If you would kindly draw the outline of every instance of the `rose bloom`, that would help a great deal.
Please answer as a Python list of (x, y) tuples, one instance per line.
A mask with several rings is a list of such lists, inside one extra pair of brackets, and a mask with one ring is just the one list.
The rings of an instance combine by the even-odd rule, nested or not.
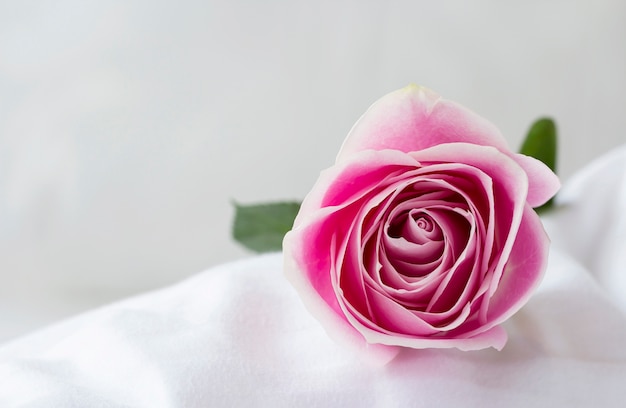
[(496, 127), (471, 111), (422, 87), (411, 85), (380, 98), (355, 124), (341, 148), (334, 166), (324, 171), (304, 201), (292, 229), (284, 238), (285, 273), (309, 309), (322, 323), (332, 337), (348, 340), (373, 350), (396, 352), (400, 347), (479, 349), (490, 347), (501, 349), (507, 340), (506, 332), (499, 325), (517, 311), (528, 300), (546, 268), (549, 240), (533, 208), (546, 202), (559, 188), (558, 177), (539, 160), (512, 152)]

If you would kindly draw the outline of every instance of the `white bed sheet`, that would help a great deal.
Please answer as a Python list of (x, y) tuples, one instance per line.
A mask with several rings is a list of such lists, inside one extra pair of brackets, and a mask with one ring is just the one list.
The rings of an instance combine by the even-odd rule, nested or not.
[(626, 210), (626, 145), (591, 164), (569, 181), (559, 195), (560, 209), (543, 218), (553, 242), (549, 266), (545, 279), (529, 303), (506, 324), (510, 339), (503, 351), (407, 350), (386, 366), (376, 366), (331, 341), (318, 323), (307, 313), (294, 291), (282, 277), (281, 254), (272, 254), (218, 266), (171, 287), (120, 302), (77, 316), (0, 347), (0, 407), (93, 407), (338, 406), (479, 406), (483, 407), (576, 406), (622, 406), (626, 392)]

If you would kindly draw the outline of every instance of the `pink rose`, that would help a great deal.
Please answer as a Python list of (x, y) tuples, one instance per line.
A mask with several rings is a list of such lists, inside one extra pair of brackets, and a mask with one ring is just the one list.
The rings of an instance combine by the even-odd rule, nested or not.
[(351, 340), (369, 348), (407, 347), (414, 348), (456, 348), (470, 350), (491, 347), (501, 349), (507, 340), (506, 333), (499, 325), (517, 311), (528, 299), (540, 280), (546, 266), (549, 240), (533, 208), (547, 201), (559, 188), (558, 178), (540, 161), (512, 152), (495, 126), (469, 110), (422, 87), (412, 85), (387, 95), (375, 103), (354, 126), (344, 143), (334, 166), (324, 171), (304, 201), (292, 229), (284, 238), (285, 272), (306, 305), (332, 336)]

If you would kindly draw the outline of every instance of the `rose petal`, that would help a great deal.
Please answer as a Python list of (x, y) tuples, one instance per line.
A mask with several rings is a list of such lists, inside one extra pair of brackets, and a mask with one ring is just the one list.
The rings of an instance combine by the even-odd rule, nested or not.
[(529, 183), (527, 201), (533, 208), (543, 204), (556, 194), (560, 187), (560, 182), (558, 177), (542, 162), (534, 158), (520, 154), (516, 154), (513, 159), (524, 169), (528, 176)]
[(369, 149), (379, 150), (392, 149), (407, 152), (422, 150), (439, 144), (461, 142), (495, 147), (504, 152), (509, 151), (506, 141), (496, 127), (485, 119), (466, 108), (454, 102), (446, 100), (427, 88), (415, 85), (411, 85), (386, 95), (373, 104), (351, 129), (337, 157), (337, 162), (347, 159), (356, 152)]
[(439, 329), (426, 322), (404, 307), (388, 297), (382, 294), (377, 290), (368, 288), (367, 296), (371, 299), (374, 313), (373, 319), (377, 325), (377, 329), (387, 334), (398, 335), (428, 336), (437, 333)]
[(487, 316), (487, 320), (491, 322), (500, 323), (507, 319), (517, 311), (531, 296), (535, 288), (540, 282), (546, 269), (549, 249), (549, 239), (540, 219), (532, 208), (527, 205), (524, 209), (523, 217), (511, 252), (497, 289), (490, 301)]
[[(306, 232), (305, 230), (293, 231), (287, 233), (283, 242), (284, 254), (284, 272), (286, 277), (298, 292), (305, 306), (316, 319), (321, 322), (328, 335), (340, 344), (344, 344), (349, 349), (360, 350), (364, 358), (378, 364), (385, 364), (396, 356), (401, 349), (380, 344), (370, 344), (364, 341), (363, 337), (346, 318), (343, 312), (336, 302), (328, 301), (335, 298), (334, 294), (329, 295), (323, 291), (331, 290), (329, 274), (320, 274), (313, 280), (301, 272), (312, 266), (306, 264), (301, 255), (307, 251), (302, 244), (302, 237), (298, 235)], [(320, 260), (327, 263), (331, 260), (327, 257)], [(322, 214), (322, 218), (326, 215)]]
[[(407, 347), (420, 349), (425, 348), (450, 348), (454, 347), (464, 351), (477, 350), (492, 347), (498, 350), (502, 349), (507, 340), (507, 335), (505, 330), (499, 326), (495, 326), (479, 333), (475, 333), (472, 337), (465, 337), (461, 336), (451, 337), (419, 337), (403, 336), (399, 335), (393, 336), (370, 329), (366, 327), (360, 327), (359, 330), (365, 337), (366, 341), (371, 344), (378, 344)], [(350, 316), (350, 320), (356, 327), (361, 324)]]

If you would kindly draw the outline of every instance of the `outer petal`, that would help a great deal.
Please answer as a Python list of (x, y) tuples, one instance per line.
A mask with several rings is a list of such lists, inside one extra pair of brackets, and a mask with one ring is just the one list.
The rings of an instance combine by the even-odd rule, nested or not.
[[(366, 337), (367, 341), (373, 344), (390, 344), (419, 349), (426, 348), (457, 348), (464, 351), (477, 350), (493, 347), (498, 350), (502, 349), (506, 343), (507, 339), (507, 333), (501, 326), (494, 326), (478, 333), (474, 333), (471, 337), (464, 337), (460, 336), (455, 338), (443, 337), (433, 337), (425, 338), (406, 336), (389, 336), (383, 333), (375, 331), (365, 327), (360, 328), (361, 333)], [(360, 325), (359, 321), (353, 321), (353, 324)], [(349, 319), (354, 319), (350, 315)]]
[(543, 204), (556, 194), (560, 187), (560, 182), (558, 177), (545, 164), (538, 160), (531, 157), (520, 154), (515, 154), (514, 159), (526, 172), (529, 180), (529, 184), (527, 200), (531, 207), (536, 207)]
[(383, 97), (372, 105), (353, 127), (345, 141), (337, 157), (338, 162), (356, 152), (368, 149), (380, 150), (387, 149), (399, 150), (405, 152), (418, 151), (433, 146), (445, 143), (462, 142), (495, 147), (503, 152), (510, 152), (507, 144), (497, 128), (485, 119), (457, 103), (443, 99), (439, 95), (428, 89), (417, 85), (410, 85)]
[(362, 176), (365, 174), (370, 175), (389, 166), (411, 166), (415, 167), (419, 165), (413, 158), (403, 153), (391, 150), (381, 152), (371, 151), (361, 151), (349, 161), (335, 165), (321, 172), (317, 181), (302, 203), (301, 208), (294, 222), (294, 228), (304, 223), (311, 214), (323, 207), (344, 204), (347, 196), (360, 192), (369, 192), (372, 186), (367, 179)]
[[(385, 364), (396, 356), (400, 348), (377, 344), (368, 344), (360, 333), (348, 322), (336, 303), (334, 305), (327, 303), (329, 297), (334, 297), (333, 289), (330, 282), (330, 273), (318, 274), (318, 280), (313, 282), (305, 271), (313, 266), (307, 265), (305, 250), (306, 241), (303, 240), (302, 234), (306, 232), (306, 228), (288, 232), (283, 240), (284, 262), (284, 271), (287, 278), (297, 291), (306, 307), (313, 316), (319, 320), (329, 336), (339, 343), (346, 345), (350, 348), (363, 351), (365, 356), (372, 361), (379, 364)], [(330, 259), (326, 257), (319, 260), (328, 263), (327, 267), (330, 268)]]
[(487, 315), (488, 326), (501, 323), (510, 317), (526, 303), (541, 280), (547, 266), (550, 241), (539, 217), (528, 204), (524, 210), (522, 221), (506, 267), (497, 290), (492, 297)]

